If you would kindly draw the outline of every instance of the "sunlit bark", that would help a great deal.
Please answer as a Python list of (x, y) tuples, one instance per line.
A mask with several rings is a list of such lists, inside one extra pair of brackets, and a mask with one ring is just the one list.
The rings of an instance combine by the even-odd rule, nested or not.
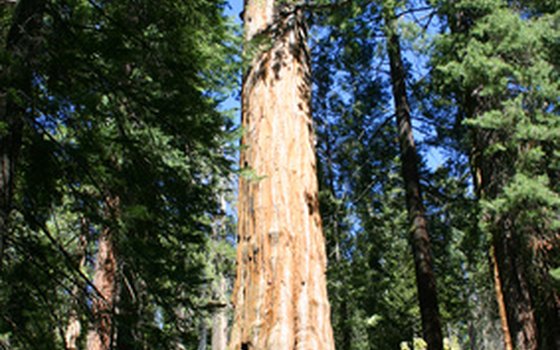
[(310, 69), (306, 31), (301, 11), (289, 5), (290, 1), (258, 0), (247, 0), (244, 13), (246, 53), (252, 55), (250, 67), (244, 76), (242, 122), (245, 130), (240, 166), (251, 169), (252, 175), (240, 178), (237, 268), (237, 278), (234, 288), (233, 300), (235, 311), (230, 347), (235, 350), (334, 349), (326, 287), (326, 262), (325, 245), (318, 208), (318, 190), (313, 128), (310, 107)]

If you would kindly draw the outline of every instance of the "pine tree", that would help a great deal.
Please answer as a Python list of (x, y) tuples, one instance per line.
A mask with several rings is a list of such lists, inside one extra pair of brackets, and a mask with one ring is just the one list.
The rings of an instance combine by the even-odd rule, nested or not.
[(428, 227), (420, 186), (420, 177), (418, 167), (418, 157), (412, 132), (411, 118), (406, 89), (406, 75), (401, 54), (399, 37), (397, 31), (394, 10), (390, 4), (384, 4), (383, 13), (387, 38), (387, 49), (389, 58), (393, 95), (395, 106), (398, 128), (402, 167), (402, 174), (405, 188), (407, 208), (411, 225), (411, 243), (413, 251), (422, 321), (423, 335), (428, 345), (428, 349), (438, 350), (443, 349), (443, 342), (437, 298), (437, 291), (430, 246)]

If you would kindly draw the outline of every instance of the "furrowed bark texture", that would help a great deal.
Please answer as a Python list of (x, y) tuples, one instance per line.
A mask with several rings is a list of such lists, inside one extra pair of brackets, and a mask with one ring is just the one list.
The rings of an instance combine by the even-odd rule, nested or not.
[[(112, 229), (105, 227), (99, 237), (93, 284), (100, 295), (93, 295), (92, 311), (94, 319), (87, 338), (87, 350), (108, 350), (113, 348), (114, 323), (113, 320), (115, 301), (117, 290), (116, 278), (117, 270), (117, 262), (113, 240)], [(107, 201), (107, 215), (112, 217), (118, 205), (118, 200), (110, 197)]]
[(519, 251), (519, 247), (522, 243), (515, 239), (514, 235), (518, 233), (505, 219), (503, 225), (504, 231), (500, 234), (495, 232), (493, 246), (495, 250), (497, 265), (501, 272), (508, 272), (500, 274), (501, 285), (505, 297), (504, 299), (507, 313), (508, 323), (512, 337), (513, 343), (515, 349), (531, 350), (538, 350), (538, 339), (537, 324), (535, 316), (535, 311), (529, 288), (529, 281), (527, 280), (526, 271)]
[(384, 15), (387, 37), (387, 47), (390, 64), (390, 71), (398, 128), (402, 167), (402, 175), (405, 187), (406, 202), (409, 219), (411, 225), (410, 232), (410, 239), (414, 257), (418, 294), (422, 322), (423, 338), (427, 342), (429, 350), (443, 350), (443, 342), (437, 298), (436, 284), (431, 254), (429, 237), (420, 186), (420, 177), (418, 167), (418, 157), (413, 136), (412, 129), (409, 104), (407, 99), (405, 78), (406, 76), (400, 50), (400, 42), (396, 26), (396, 22), (393, 9), (384, 8)]
[[(245, 131), (240, 166), (251, 168), (255, 175), (251, 178), (241, 178), (239, 188), (239, 212), (237, 266), (237, 278), (234, 288), (233, 303), (235, 308), (234, 321), (229, 348), (237, 350), (334, 349), (326, 287), (326, 262), (325, 245), (318, 208), (318, 190), (312, 121), (310, 107), (310, 69), (306, 33), (302, 13), (283, 2), (271, 0), (247, 0), (244, 11), (246, 52), (256, 49), (251, 65), (244, 79), (242, 120)], [(257, 35), (266, 42), (255, 48)]]

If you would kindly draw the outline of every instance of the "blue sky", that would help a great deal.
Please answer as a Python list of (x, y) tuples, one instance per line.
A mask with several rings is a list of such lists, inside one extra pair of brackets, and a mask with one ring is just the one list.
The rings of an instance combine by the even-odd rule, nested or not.
[(231, 16), (234, 17), (237, 22), (240, 23), (239, 13), (242, 11), (243, 5), (243, 0), (228, 0), (228, 5), (225, 12), (227, 16)]
[[(435, 169), (442, 165), (445, 160), (445, 158), (440, 149), (432, 147), (428, 149), (424, 155), (428, 165), (431, 169)], [(239, 15), (242, 11), (243, 7), (243, 0), (228, 0), (227, 5), (225, 10), (225, 14), (233, 19), (237, 23), (241, 24), (242, 22)], [(410, 55), (410, 52), (405, 52), (406, 59), (413, 62), (414, 70), (413, 74), (423, 75), (426, 71), (424, 65), (426, 64), (425, 57), (417, 57)], [(236, 93), (223, 103), (222, 107), (229, 110), (233, 109), (236, 110), (236, 122), (240, 122), (240, 103), (239, 99), (235, 97), (239, 94)], [(422, 141), (427, 136), (419, 132), (416, 121), (415, 123), (413, 119), (413, 125), (415, 125), (414, 136), (417, 141)], [(429, 32), (434, 28), (430, 25)], [(423, 14), (416, 14), (420, 16)]]

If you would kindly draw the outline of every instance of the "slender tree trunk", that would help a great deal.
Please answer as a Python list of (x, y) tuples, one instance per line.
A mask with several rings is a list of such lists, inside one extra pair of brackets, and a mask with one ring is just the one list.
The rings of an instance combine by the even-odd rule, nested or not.
[(496, 300), (497, 300), (503, 336), (504, 346), (504, 350), (513, 350), (513, 345), (507, 319), (507, 315), (505, 302), (503, 292), (500, 275), (498, 264), (496, 259), (495, 250), (492, 246), (490, 253), (490, 260), (491, 266), (493, 273), (494, 284), (496, 296)]
[[(84, 284), (81, 280), (76, 282), (72, 292), (73, 296), (72, 308), (71, 308), (67, 326), (65, 333), (65, 338), (66, 350), (78, 350), (77, 342), (81, 334), (81, 324), (79, 314), (79, 307), (80, 303), (84, 302)], [(78, 258), (79, 262), (77, 267), (80, 271), (85, 267), (86, 261), (87, 238), (89, 233), (89, 226), (86, 218), (81, 218), (81, 232), (79, 237), (78, 250)]]
[[(349, 313), (347, 288), (342, 281), (342, 285), (331, 291), (331, 296), (339, 300), (339, 303), (333, 312), (336, 313), (336, 323), (332, 326), (339, 331), (340, 337), (338, 343), (335, 336), (335, 342), (340, 350), (351, 350), (352, 332)], [(327, 232), (327, 243), (327, 252), (329, 257), (334, 257), (335, 267), (341, 267), (343, 263), (342, 259), (341, 246), (342, 237), (339, 227), (339, 223), (338, 206), (331, 215), (329, 222), (326, 226), (333, 227), (329, 237)], [(333, 157), (332, 142), (330, 130), (330, 126), (327, 126), (325, 132), (326, 162), (324, 170), (323, 186), (329, 191), (334, 199), (338, 200), (335, 188), (335, 173), (333, 169)], [(337, 276), (344, 279), (343, 272), (337, 271)]]
[[(98, 251), (96, 260), (93, 284), (100, 295), (94, 295), (92, 305), (93, 320), (92, 329), (88, 332), (87, 343), (87, 350), (109, 350), (113, 348), (114, 340), (114, 307), (117, 290), (116, 278), (117, 270), (117, 263), (114, 244), (113, 246), (113, 233), (111, 228), (107, 227), (102, 230), (98, 243)], [(118, 198), (111, 197), (106, 200), (106, 211), (107, 217), (114, 218), (117, 209), (119, 205)]]
[(187, 313), (185, 309), (182, 305), (179, 305), (174, 308), (174, 312), (176, 320), (176, 324), (175, 326), (178, 332), (175, 338), (173, 346), (174, 350), (186, 350), (184, 343), (185, 335), (187, 332), (184, 326), (188, 317)]
[(38, 38), (41, 27), (42, 17), (45, 10), (45, 0), (20, 0), (17, 5), (7, 39), (6, 52), (10, 62), (0, 69), (0, 123), (2, 127), (0, 134), (0, 272), (2, 269), (5, 246), (7, 242), (8, 220), (13, 205), (12, 201), (15, 184), (15, 173), (21, 147), (23, 123), (25, 109), (30, 106), (21, 104), (29, 102), (32, 88), (32, 66), (36, 60), (37, 51), (40, 42)]
[[(301, 10), (290, 6), (290, 1), (258, 0), (246, 0), (244, 11), (246, 51), (254, 54), (250, 67), (244, 78), (242, 122), (246, 132), (242, 141), (244, 147), (240, 159), (242, 167), (250, 167), (255, 176), (240, 179), (237, 267), (237, 276), (233, 297), (235, 312), (230, 345), (231, 350), (334, 349), (326, 287), (326, 263), (325, 244), (318, 207), (318, 192), (313, 130), (310, 107), (311, 82), (306, 30)], [(254, 48), (257, 34), (264, 44)]]
[[(218, 274), (216, 283), (212, 283), (212, 297), (216, 302), (216, 307), (212, 315), (211, 342), (211, 346), (212, 350), (226, 350), (227, 348), (229, 327), (228, 322), (228, 312), (230, 308), (228, 301), (228, 292), (230, 284), (223, 268), (224, 262), (227, 258), (221, 254), (218, 249), (213, 257), (215, 268)], [(213, 229), (212, 240), (219, 245), (221, 240), (225, 240), (227, 233), (226, 218), (225, 214), (227, 209), (225, 194), (223, 192), (219, 197), (221, 213), (216, 217)]]
[(387, 38), (387, 47), (390, 64), (390, 69), (398, 128), (402, 167), (402, 174), (405, 187), (407, 209), (411, 225), (410, 232), (410, 239), (412, 247), (415, 265), (418, 293), (422, 322), (423, 336), (428, 345), (428, 350), (443, 350), (443, 342), (438, 305), (436, 284), (430, 248), (430, 243), (426, 217), (421, 194), (418, 164), (418, 157), (412, 131), (410, 112), (410, 108), (407, 97), (405, 79), (406, 75), (401, 55), (400, 40), (397, 31), (393, 8), (384, 8), (384, 16)]
[(199, 334), (200, 334), (199, 344), (197, 350), (206, 350), (207, 346), (208, 334), (208, 326), (206, 322), (206, 319), (204, 319), (201, 325)]

